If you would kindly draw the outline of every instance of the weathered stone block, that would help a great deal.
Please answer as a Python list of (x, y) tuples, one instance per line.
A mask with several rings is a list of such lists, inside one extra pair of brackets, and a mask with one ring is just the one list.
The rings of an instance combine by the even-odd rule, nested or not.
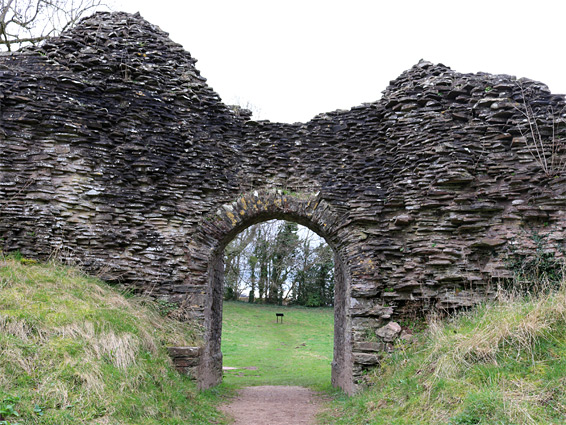
[(384, 344), (380, 342), (356, 342), (353, 347), (355, 351), (368, 352), (381, 352), (385, 350), (385, 344)]
[(394, 342), (401, 333), (402, 329), (398, 323), (394, 322), (391, 322), (376, 331), (376, 335), (381, 338), (385, 342)]
[(168, 347), (168, 352), (170, 357), (175, 358), (198, 358), (202, 353), (202, 347)]
[(357, 364), (367, 366), (374, 366), (379, 364), (381, 357), (381, 356), (376, 354), (362, 353), (355, 353), (357, 352), (353, 353), (354, 362)]

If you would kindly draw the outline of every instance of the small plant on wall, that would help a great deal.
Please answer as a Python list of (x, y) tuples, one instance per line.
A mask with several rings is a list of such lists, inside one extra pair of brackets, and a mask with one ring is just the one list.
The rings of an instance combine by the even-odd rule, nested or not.
[[(548, 177), (557, 177), (563, 174), (566, 169), (566, 158), (563, 156), (566, 151), (566, 138), (562, 135), (558, 134), (560, 129), (566, 123), (564, 110), (558, 111), (554, 111), (549, 101), (542, 101), (532, 100), (534, 96), (532, 89), (526, 88), (521, 84), (519, 86), (521, 91), (522, 103), (516, 109), (523, 115), (525, 125), (519, 126), (519, 130), (526, 144), (527, 149), (533, 158)], [(534, 104), (538, 105), (536, 113), (533, 108)], [(539, 117), (544, 117), (545, 121), (541, 121)], [(549, 120), (551, 124), (546, 124)]]
[(507, 265), (509, 269), (513, 272), (515, 279), (514, 286), (522, 292), (535, 293), (542, 290), (556, 288), (563, 282), (565, 277), (566, 265), (563, 258), (558, 258), (557, 253), (564, 253), (564, 248), (560, 246), (551, 246), (548, 240), (548, 235), (544, 235), (534, 230), (530, 230), (529, 237), (536, 248), (529, 253), (525, 253), (516, 247), (512, 248), (508, 256)]

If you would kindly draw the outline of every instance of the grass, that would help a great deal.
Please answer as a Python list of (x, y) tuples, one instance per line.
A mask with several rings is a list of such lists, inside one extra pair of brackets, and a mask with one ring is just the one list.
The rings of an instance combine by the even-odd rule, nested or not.
[[(333, 310), (267, 306), (228, 302), (224, 306), (223, 352), (225, 365), (239, 368), (225, 373), (225, 383), (216, 390), (198, 393), (193, 382), (175, 372), (166, 353), (167, 345), (195, 345), (199, 343), (193, 327), (163, 317), (158, 307), (143, 299), (124, 296), (98, 280), (83, 276), (78, 270), (55, 264), (40, 264), (17, 257), (0, 257), (0, 414), (11, 424), (212, 424), (225, 423), (225, 419), (216, 409), (223, 395), (238, 387), (253, 385), (299, 385), (329, 391), (333, 341)], [(504, 297), (443, 322), (434, 321), (411, 342), (398, 345), (394, 353), (385, 358), (381, 368), (368, 374), (367, 379), (373, 386), (353, 398), (338, 395), (320, 419), (323, 424), (374, 425), (444, 424), (448, 425), (517, 424), (566, 424), (566, 289), (564, 285), (559, 289), (534, 297)], [(275, 322), (275, 312), (285, 313), (283, 325)]]
[(501, 297), (499, 301), (485, 304), (475, 310), (458, 316), (447, 322), (432, 321), (428, 329), (410, 344), (398, 345), (396, 351), (383, 362), (381, 369), (374, 371), (368, 378), (375, 386), (354, 397), (337, 399), (322, 422), (330, 424), (389, 424), (393, 425), (418, 424), (476, 425), (483, 424), (566, 424), (566, 288), (532, 298)]
[[(331, 364), (333, 353), (333, 308), (312, 308), (286, 307), (252, 304), (241, 302), (225, 302), (223, 312), (222, 350), (224, 355), (224, 366), (239, 368), (234, 370), (226, 370), (224, 374), (224, 385), (228, 387), (237, 387), (259, 385), (295, 385), (309, 387), (323, 391), (330, 387)], [(276, 323), (275, 312), (284, 314), (283, 323)]]
[(163, 317), (156, 306), (146, 300), (124, 296), (96, 279), (83, 276), (78, 270), (56, 264), (40, 264), (15, 256), (0, 258), (0, 411), (7, 423), (34, 424), (206, 424), (225, 423), (215, 407), (219, 399), (215, 391), (198, 393), (193, 382), (173, 370), (165, 347), (172, 345), (193, 345), (197, 343), (193, 327)]

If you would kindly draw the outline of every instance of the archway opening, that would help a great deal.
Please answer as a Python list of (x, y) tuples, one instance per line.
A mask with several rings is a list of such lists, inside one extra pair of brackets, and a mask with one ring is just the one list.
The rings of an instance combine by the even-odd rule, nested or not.
[(291, 221), (271, 220), (245, 228), (224, 249), (224, 277), (222, 338), (223, 370), (225, 382), (236, 385), (295, 385), (324, 387), (330, 383), (334, 338), (334, 253), (323, 238), (308, 228)]
[(334, 338), (331, 374), (331, 382), (334, 387), (339, 387), (349, 394), (354, 393), (352, 343), (352, 319), (349, 313), (350, 301), (350, 260), (352, 253), (349, 247), (349, 233), (344, 226), (347, 221), (316, 193), (296, 193), (288, 194), (279, 190), (262, 190), (245, 194), (232, 202), (221, 206), (208, 216), (203, 218), (201, 230), (193, 239), (189, 248), (190, 255), (189, 260), (191, 269), (195, 271), (191, 277), (197, 291), (202, 277), (206, 287), (203, 300), (204, 338), (197, 375), (199, 388), (203, 389), (210, 388), (222, 382), (223, 357), (221, 347), (223, 302), (225, 281), (224, 248), (243, 230), (253, 225), (274, 219), (291, 221), (304, 226), (322, 236), (331, 248), (334, 258)]

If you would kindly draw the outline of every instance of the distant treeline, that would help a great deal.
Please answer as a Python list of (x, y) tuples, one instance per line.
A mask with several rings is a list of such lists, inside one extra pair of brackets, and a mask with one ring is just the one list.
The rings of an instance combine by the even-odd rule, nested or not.
[(248, 296), (249, 302), (256, 302), (276, 304), (292, 304), (316, 307), (333, 305), (334, 295), (334, 257), (331, 248), (316, 234), (304, 227), (292, 222), (274, 220), (246, 228), (226, 247), (224, 255), (225, 267), (225, 300), (236, 300), (243, 296)]

